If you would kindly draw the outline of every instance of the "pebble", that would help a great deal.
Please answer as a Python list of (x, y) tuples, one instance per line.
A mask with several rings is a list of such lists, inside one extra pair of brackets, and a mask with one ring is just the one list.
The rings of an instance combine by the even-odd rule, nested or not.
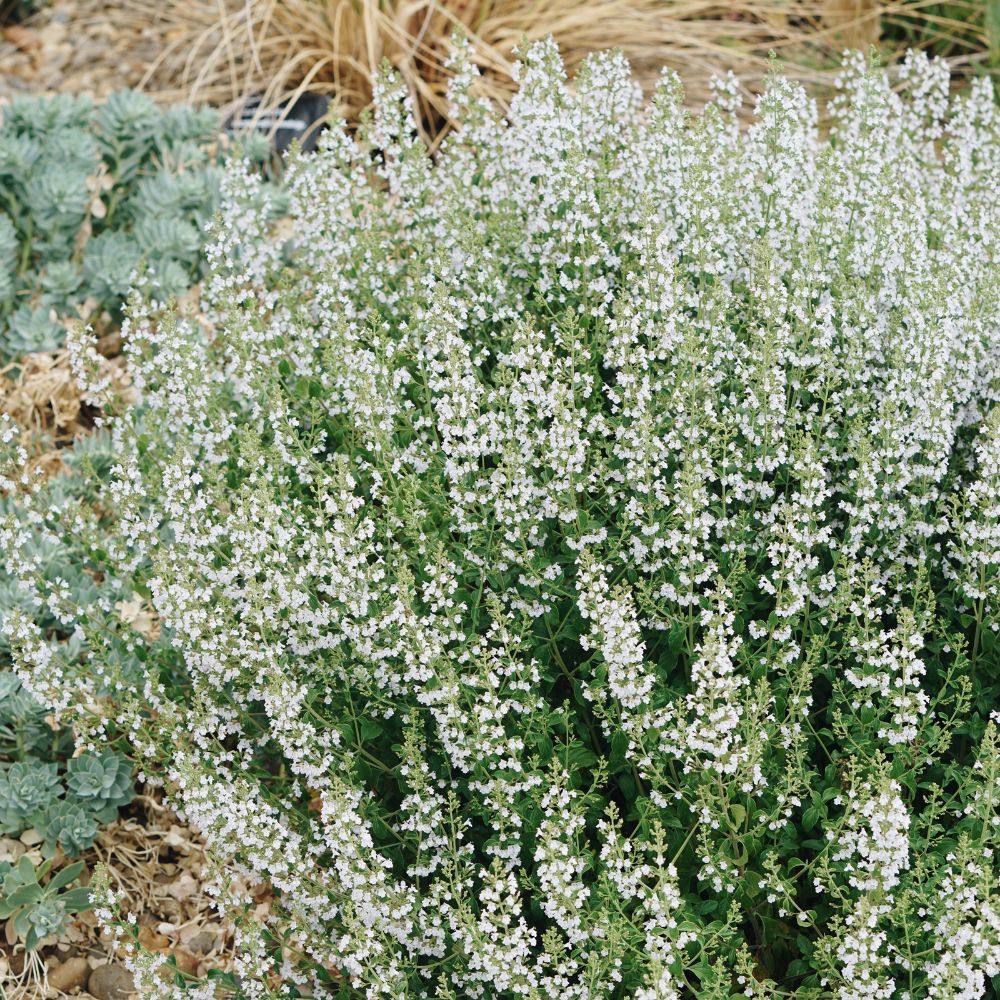
[(96, 968), (90, 976), (87, 989), (96, 1000), (129, 1000), (135, 993), (134, 978), (123, 966), (116, 964), (108, 964)]
[(90, 971), (89, 963), (82, 957), (70, 957), (48, 972), (48, 982), (51, 987), (62, 993), (68, 993), (84, 986), (87, 982)]
[(187, 947), (193, 952), (197, 954), (204, 955), (208, 954), (214, 950), (218, 942), (217, 936), (208, 930), (202, 930), (187, 942)]

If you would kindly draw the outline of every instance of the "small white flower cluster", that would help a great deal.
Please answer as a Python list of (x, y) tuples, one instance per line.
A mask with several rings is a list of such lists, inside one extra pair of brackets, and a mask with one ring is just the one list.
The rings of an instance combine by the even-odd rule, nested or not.
[(955, 506), (953, 562), (959, 568), (955, 571), (965, 597), (978, 608), (981, 617), (986, 609), (996, 609), (1000, 576), (1000, 406), (992, 414), (975, 446), (975, 476)]
[(740, 727), (742, 712), (740, 691), (747, 685), (747, 678), (737, 670), (737, 653), (744, 639), (735, 632), (735, 613), (726, 605), (727, 594), (719, 593), (716, 599), (716, 607), (702, 612), (702, 639), (695, 651), (695, 658), (691, 666), (691, 690), (675, 713), (671, 706), (659, 722), (661, 751), (682, 759), (686, 768), (709, 767), (725, 775), (735, 775), (747, 758), (748, 753)]
[(1000, 975), (1000, 913), (995, 898), (996, 886), (990, 884), (990, 877), (980, 864), (970, 858), (962, 865), (954, 865), (946, 869), (940, 883), (932, 919), (924, 927), (933, 937), (935, 955), (927, 967), (927, 996), (936, 1000), (975, 1000), (986, 995), (986, 979)]
[(604, 570), (590, 558), (582, 557), (578, 564), (577, 585), (580, 595), (578, 601), (581, 616), (593, 622), (594, 630), (592, 636), (580, 638), (584, 649), (597, 648), (606, 667), (608, 690), (627, 713), (635, 712), (648, 705), (655, 678), (645, 667), (645, 649), (633, 602), (626, 589), (611, 593)]
[(845, 919), (845, 930), (838, 951), (841, 982), (837, 993), (839, 1000), (886, 1000), (896, 995), (895, 981), (889, 973), (891, 963), (889, 937), (886, 918), (892, 907), (893, 891), (910, 865), (909, 831), (911, 820), (898, 783), (891, 779), (876, 786), (867, 783), (848, 792), (845, 823), (836, 834), (831, 830), (827, 835), (831, 841), (833, 861), (842, 863), (848, 882), (860, 894)]

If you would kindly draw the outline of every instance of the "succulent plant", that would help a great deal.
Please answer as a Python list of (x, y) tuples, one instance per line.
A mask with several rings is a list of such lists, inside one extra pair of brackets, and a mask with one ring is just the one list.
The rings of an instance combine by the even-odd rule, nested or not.
[(174, 260), (168, 259), (154, 263), (151, 278), (151, 291), (158, 300), (165, 302), (181, 295), (189, 286), (183, 266)]
[(89, 291), (100, 300), (110, 300), (123, 298), (129, 290), (132, 274), (140, 259), (140, 251), (134, 239), (119, 231), (112, 230), (100, 234), (88, 241), (83, 258), (83, 275)]
[(210, 108), (194, 108), (183, 105), (177, 105), (166, 108), (161, 115), (158, 128), (161, 145), (175, 148), (187, 144), (194, 144), (198, 145), (214, 141), (218, 137), (219, 125), (219, 117), (216, 111)]
[(96, 161), (98, 153), (97, 143), (92, 133), (82, 127), (71, 127), (54, 133), (48, 141), (46, 152), (49, 158), (65, 165), (66, 170), (89, 171)]
[(72, 797), (102, 824), (112, 820), (121, 806), (130, 802), (133, 796), (133, 786), (132, 769), (127, 759), (111, 750), (105, 750), (99, 753), (85, 753), (67, 762), (66, 781), (68, 795)]
[[(217, 113), (180, 106), (161, 110), (145, 95), (123, 90), (96, 107), (89, 99), (63, 95), (48, 98), (20, 97), (3, 109), (0, 124), (0, 363), (26, 351), (49, 350), (63, 345), (67, 319), (85, 318), (91, 323), (119, 322), (134, 270), (146, 261), (150, 274), (149, 291), (161, 299), (181, 295), (202, 274), (204, 231), (221, 201), (221, 164), (232, 146), (219, 138)], [(50, 322), (49, 309), (56, 309), (57, 320)]]
[(13, 298), (18, 259), (18, 241), (16, 231), (8, 215), (0, 210), (0, 309)]
[(44, 138), (67, 129), (74, 128), (87, 121), (93, 110), (93, 102), (88, 96), (66, 93), (60, 93), (52, 97), (25, 95), (15, 97), (4, 111), (4, 126), (21, 135)]
[(14, 354), (57, 350), (61, 345), (65, 336), (65, 329), (52, 318), (50, 309), (40, 307), (36, 309), (26, 305), (18, 308), (10, 317), (6, 334), (0, 338), (0, 345), (6, 353)]
[(44, 291), (41, 297), (42, 304), (64, 312), (73, 300), (82, 280), (80, 272), (72, 260), (58, 260), (51, 263), (46, 269), (41, 278), (41, 285)]
[(76, 856), (92, 845), (99, 829), (100, 823), (95, 815), (87, 811), (86, 807), (74, 801), (56, 801), (39, 817), (38, 828), (44, 837), (43, 852), (46, 856), (53, 856), (59, 846), (67, 856)]
[(8, 214), (0, 209), (0, 267), (13, 269), (17, 265), (18, 249), (18, 239), (16, 230)]
[(148, 96), (135, 91), (124, 90), (111, 94), (97, 112), (96, 121), (99, 142), (105, 159), (112, 167), (119, 180), (130, 180), (154, 145), (158, 112), (154, 103)]
[(57, 160), (47, 160), (44, 165), (31, 176), (25, 185), (26, 203), (37, 229), (44, 234), (65, 233), (73, 236), (85, 218), (90, 197), (87, 186), (87, 173), (77, 164), (64, 164)]
[(182, 264), (191, 265), (197, 258), (201, 243), (201, 235), (196, 227), (189, 222), (179, 218), (166, 216), (147, 216), (137, 222), (135, 228), (135, 239), (150, 261), (174, 260)]
[[(23, 686), (19, 678), (11, 671), (0, 671), (0, 754), (22, 760), (28, 757), (48, 757), (61, 746), (66, 747), (66, 741), (44, 721), (47, 711)], [(0, 600), (6, 595), (0, 590)]]
[(42, 149), (40, 143), (28, 135), (12, 134), (5, 130), (0, 133), (0, 176), (22, 182), (28, 177), (35, 163), (41, 155)]
[(60, 791), (57, 765), (31, 758), (4, 765), (0, 771), (0, 832), (18, 835), (30, 826), (35, 818), (54, 803)]
[(25, 854), (15, 866), (7, 862), (0, 862), (0, 919), (10, 921), (9, 927), (23, 942), (26, 949), (31, 950), (43, 939), (62, 930), (67, 916), (91, 906), (90, 890), (84, 887), (68, 888), (80, 875), (83, 869), (83, 862), (73, 863), (60, 870), (43, 883), (52, 866), (52, 860), (45, 861), (36, 868)]
[[(61, 763), (72, 749), (68, 730), (54, 730), (45, 722), (46, 709), (27, 692), (13, 672), (0, 672), (0, 753), (21, 758), (0, 766), (0, 834), (16, 836), (35, 826), (45, 838), (45, 854), (52, 854), (60, 846), (67, 855), (75, 855), (92, 844), (99, 826), (114, 819), (119, 808), (133, 799), (132, 765), (125, 757), (109, 749), (96, 753), (84, 753), (67, 761), (64, 770)], [(46, 754), (60, 759), (51, 762), (40, 758)]]

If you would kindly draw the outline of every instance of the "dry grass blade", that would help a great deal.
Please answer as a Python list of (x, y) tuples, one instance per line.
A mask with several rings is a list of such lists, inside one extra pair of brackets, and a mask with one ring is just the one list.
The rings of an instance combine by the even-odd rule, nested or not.
[(69, 357), (66, 351), (30, 354), (17, 363), (0, 370), (0, 411), (13, 417), (20, 426), (40, 440), (49, 436), (56, 444), (70, 440), (82, 429), (83, 403), (70, 366)]
[[(39, 450), (66, 445), (93, 426), (93, 413), (84, 399), (72, 371), (68, 351), (62, 350), (53, 352), (31, 353), (0, 369), (0, 412), (11, 416), (25, 432), (25, 443), (30, 454), (38, 456)], [(111, 377), (112, 383), (124, 401), (134, 400), (134, 393), (123, 357), (104, 359), (102, 371)]]

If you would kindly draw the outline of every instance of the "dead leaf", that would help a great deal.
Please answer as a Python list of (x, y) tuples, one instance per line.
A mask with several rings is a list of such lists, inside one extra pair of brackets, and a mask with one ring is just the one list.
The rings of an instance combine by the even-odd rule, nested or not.
[(184, 947), (178, 947), (173, 949), (172, 954), (174, 955), (178, 969), (182, 972), (188, 975), (196, 975), (199, 961), (197, 957)]
[(158, 638), (160, 630), (160, 623), (154, 611), (147, 606), (140, 595), (134, 593), (131, 600), (117, 602), (115, 606), (121, 620), (132, 627), (150, 641), (154, 641)]
[(182, 835), (182, 828), (176, 825), (172, 825), (164, 836), (163, 841), (166, 846), (176, 848), (190, 848), (190, 841)]
[(5, 39), (13, 44), (22, 51), (29, 52), (42, 48), (43, 39), (39, 32), (27, 27), (15, 25), (3, 29), (3, 35)]
[(17, 840), (5, 837), (0, 839), (0, 861), (4, 861), (14, 863), (24, 854), (26, 849), (24, 844)]
[(74, 241), (74, 251), (77, 256), (81, 255), (92, 234), (93, 230), (89, 214), (84, 218), (76, 234)]
[(185, 871), (180, 876), (177, 880), (170, 884), (166, 889), (166, 893), (180, 902), (198, 893), (199, 889), (198, 882), (194, 879), (190, 873)]
[(169, 947), (169, 939), (163, 934), (153, 930), (150, 926), (144, 924), (140, 928), (138, 934), (138, 940), (141, 946), (150, 950), (157, 950)]

